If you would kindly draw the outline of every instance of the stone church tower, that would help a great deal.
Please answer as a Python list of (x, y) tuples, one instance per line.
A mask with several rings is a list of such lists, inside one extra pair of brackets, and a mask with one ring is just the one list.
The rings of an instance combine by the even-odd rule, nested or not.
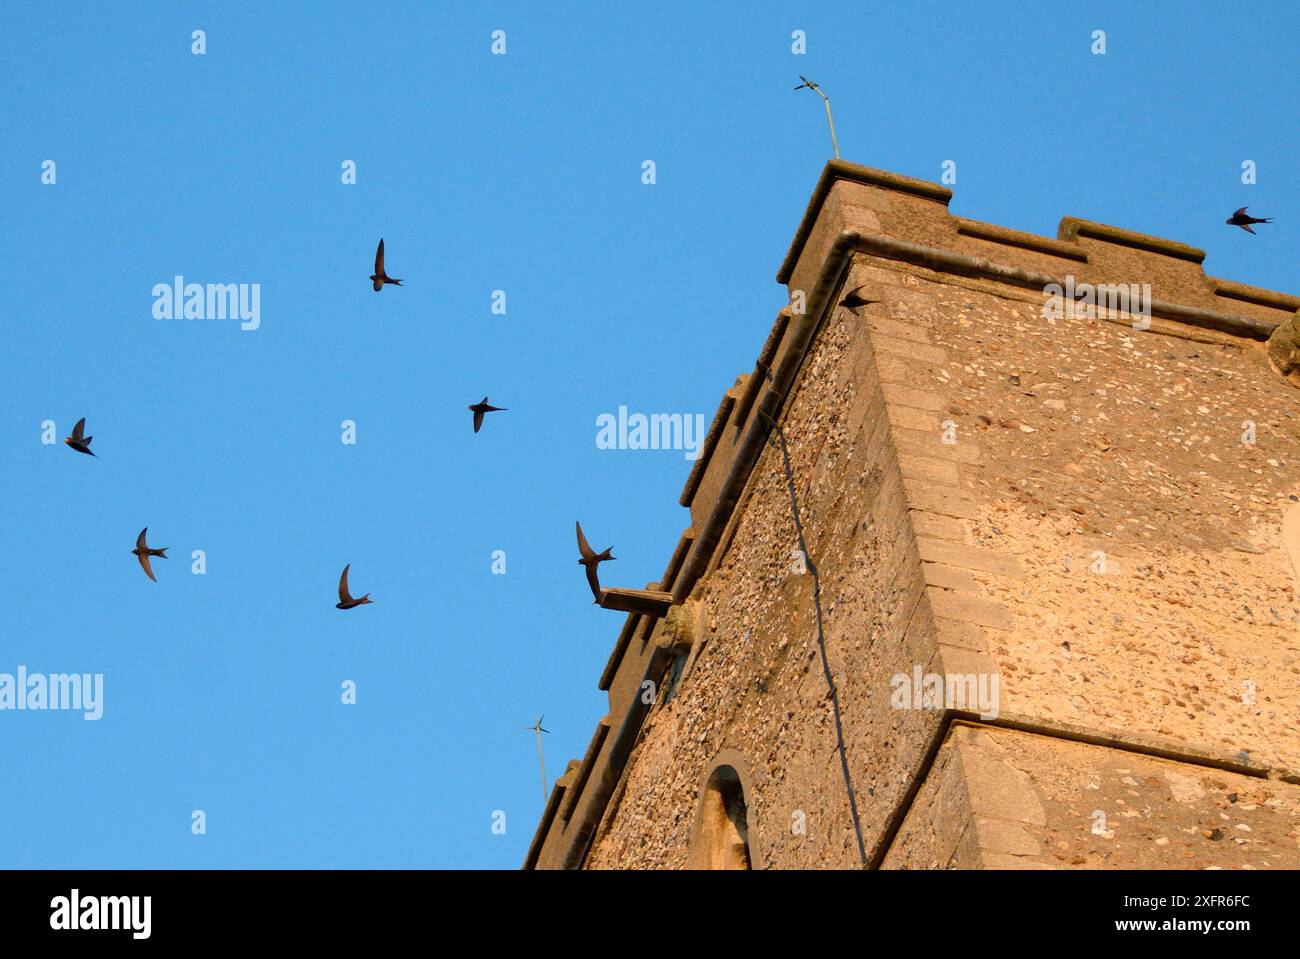
[(1207, 276), (1195, 247), (1070, 217), (1053, 240), (951, 215), (949, 190), (931, 183), (834, 160), (824, 170), (778, 278), (791, 292), (750, 372), (726, 392), (681, 497), (691, 520), (657, 585), (605, 592), (602, 606), (629, 611), (599, 684), (610, 704), (586, 751), (554, 786), (524, 868), (1300, 868), (1300, 298)]

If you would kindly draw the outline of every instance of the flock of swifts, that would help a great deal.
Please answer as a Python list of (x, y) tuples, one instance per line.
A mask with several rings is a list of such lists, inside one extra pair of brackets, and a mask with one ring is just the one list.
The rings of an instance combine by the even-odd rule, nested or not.
[[(601, 562), (617, 559), (611, 555), (612, 547), (598, 553), (590, 545), (579, 524), (575, 523), (580, 558), (577, 562), (585, 568), (586, 577), (596, 603), (600, 602), (601, 590), (598, 577), (598, 567)], [(133, 553), (149, 579), (156, 582), (151, 566), (151, 557), (166, 558), (166, 548), (152, 548), (146, 544), (147, 526), (138, 535)], [(377, 294), (386, 285), (400, 286), (404, 280), (388, 276), (385, 269), (385, 246), (381, 237), (376, 252), (373, 274), (369, 277)], [(358, 597), (351, 596), (348, 581), (350, 563), (342, 571), (338, 586), (339, 601), (335, 608), (345, 610), (373, 603), (368, 593)], [(93, 436), (84, 436), (86, 419), (82, 417), (64, 442), (75, 451), (93, 456), (90, 446)], [(1258, 218), (1248, 215), (1246, 207), (1242, 207), (1224, 222), (1228, 225), (1237, 226), (1254, 235), (1252, 224), (1272, 223), (1272, 218)], [(487, 395), (481, 401), (466, 408), (473, 413), (472, 425), (475, 433), (480, 431), (487, 413), (507, 410), (489, 404)], [(860, 308), (879, 302), (865, 298), (861, 293), (865, 286), (859, 286), (845, 295), (840, 304), (856, 313)], [(794, 89), (813, 88), (817, 86), (801, 76), (805, 83)]]
[[(616, 559), (611, 553), (611, 548), (598, 553), (591, 548), (578, 523), (576, 527), (580, 558), (578, 562), (586, 568), (586, 576), (597, 603), (601, 593), (596, 569), (600, 562)], [(135, 548), (131, 552), (136, 556), (143, 571), (151, 581), (157, 582), (151, 566), (151, 557), (168, 558), (166, 552), (169, 547), (156, 548), (147, 546), (147, 526), (138, 535)], [(385, 285), (401, 286), (403, 280), (388, 276), (385, 269), (385, 244), (381, 237), (377, 248), (373, 275), (369, 276), (375, 292), (380, 292)], [(368, 593), (358, 597), (351, 596), (348, 582), (350, 563), (342, 571), (338, 586), (339, 601), (336, 605), (336, 609), (347, 610), (373, 603)], [(63, 442), (78, 453), (96, 456), (90, 447), (93, 437), (85, 435), (86, 418), (82, 417), (75, 425), (70, 435)], [(489, 404), (487, 395), (481, 401), (466, 408), (473, 414), (472, 424), (475, 434), (480, 431), (487, 413), (507, 410)]]

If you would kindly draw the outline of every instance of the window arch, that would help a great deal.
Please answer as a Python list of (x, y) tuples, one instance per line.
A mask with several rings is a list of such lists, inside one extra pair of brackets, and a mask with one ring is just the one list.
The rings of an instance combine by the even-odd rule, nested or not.
[(754, 861), (755, 836), (751, 827), (748, 800), (750, 793), (746, 788), (748, 777), (744, 772), (743, 762), (734, 754), (717, 756), (702, 786), (688, 862), (691, 868), (721, 870), (748, 870), (760, 865)]

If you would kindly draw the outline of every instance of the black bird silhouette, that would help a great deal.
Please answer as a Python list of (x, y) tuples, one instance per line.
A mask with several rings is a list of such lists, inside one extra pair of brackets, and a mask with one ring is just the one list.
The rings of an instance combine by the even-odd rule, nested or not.
[(481, 402), (468, 407), (468, 409), (474, 413), (473, 422), (473, 428), (475, 433), (479, 432), (486, 412), (497, 411), (506, 411), (507, 408), (501, 408), (492, 406), (488, 404), (488, 398), (486, 395)]
[(90, 455), (95, 456), (89, 447), (93, 437), (89, 436), (84, 436), (85, 418), (83, 417), (76, 424), (70, 436), (64, 439), (65, 444), (78, 452)]
[(401, 285), (402, 280), (388, 277), (385, 272), (384, 261), (384, 241), (381, 237), (378, 246), (375, 261), (375, 273), (369, 277), (373, 282), (374, 291), (379, 292), (385, 284)]
[(1235, 211), (1231, 218), (1224, 221), (1228, 225), (1233, 225), (1238, 226), (1252, 234), (1256, 234), (1250, 225), (1257, 223), (1271, 223), (1273, 218), (1255, 218), (1250, 216), (1246, 213), (1247, 207), (1243, 207)]
[(617, 559), (611, 555), (612, 546), (598, 554), (591, 548), (581, 529), (580, 522), (575, 522), (578, 545), (581, 557), (577, 562), (586, 568), (586, 576), (596, 602), (600, 600), (600, 587), (597, 568), (599, 563), (603, 561)]
[(860, 291), (865, 290), (865, 284), (857, 287), (845, 295), (840, 304), (846, 307), (857, 314), (858, 308), (881, 302), (865, 298), (861, 295)]
[(146, 541), (147, 527), (140, 532), (137, 538), (136, 547), (132, 552), (136, 556), (143, 570), (152, 581), (157, 582), (151, 569), (150, 557), (154, 556), (166, 558), (166, 548), (148, 548)]
[(342, 572), (338, 588), (340, 602), (335, 605), (337, 609), (346, 610), (361, 605), (373, 603), (368, 593), (359, 598), (353, 598), (350, 594), (348, 584), (348, 575), (351, 564), (347, 564)]

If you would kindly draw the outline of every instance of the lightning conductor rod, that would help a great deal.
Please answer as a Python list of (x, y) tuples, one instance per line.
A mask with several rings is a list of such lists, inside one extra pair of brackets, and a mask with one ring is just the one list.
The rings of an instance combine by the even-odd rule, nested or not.
[(818, 84), (800, 75), (800, 79), (804, 81), (796, 90), (804, 88), (810, 89), (822, 98), (825, 107), (835, 160), (840, 158), (836, 134), (833, 119), (830, 100)]

